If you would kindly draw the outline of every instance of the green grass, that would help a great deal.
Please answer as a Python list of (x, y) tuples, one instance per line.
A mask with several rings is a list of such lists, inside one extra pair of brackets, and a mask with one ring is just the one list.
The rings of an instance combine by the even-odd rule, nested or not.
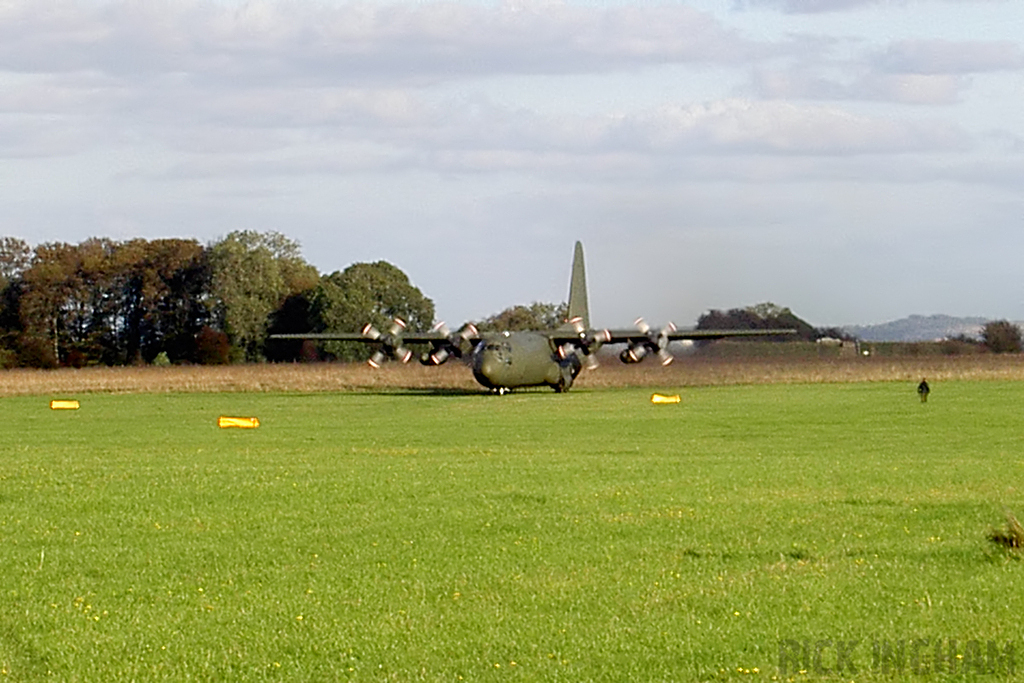
[[(319, 394), (83, 395), (79, 412), (50, 411), (41, 397), (3, 398), (0, 431), (0, 680), (112, 680), (768, 680), (779, 676), (780, 642), (856, 641), (857, 681), (872, 677), (872, 643), (922, 638), (979, 642), (1015, 643), (1024, 670), (1024, 564), (986, 540), (987, 531), (1003, 524), (1003, 506), (1024, 514), (1024, 384), (951, 381), (935, 385), (928, 405), (918, 403), (913, 383), (724, 387), (684, 390), (680, 405), (651, 406), (648, 389), (510, 395)], [(217, 430), (217, 415), (259, 416), (259, 430)], [(794, 680), (826, 680), (810, 661), (789, 671)], [(879, 680), (912, 680), (909, 659), (902, 675), (878, 675)], [(836, 650), (825, 648), (821, 666), (834, 667)], [(951, 679), (974, 680), (969, 669)]]

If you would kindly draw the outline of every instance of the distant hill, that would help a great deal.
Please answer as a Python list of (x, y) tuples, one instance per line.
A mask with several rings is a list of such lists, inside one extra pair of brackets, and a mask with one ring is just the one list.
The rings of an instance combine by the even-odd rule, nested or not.
[(979, 317), (955, 317), (944, 315), (933, 315), (929, 316), (913, 315), (906, 318), (876, 325), (858, 326), (843, 326), (844, 331), (864, 341), (885, 342), (903, 342), (932, 341), (960, 335), (979, 337), (983, 327), (990, 319)]

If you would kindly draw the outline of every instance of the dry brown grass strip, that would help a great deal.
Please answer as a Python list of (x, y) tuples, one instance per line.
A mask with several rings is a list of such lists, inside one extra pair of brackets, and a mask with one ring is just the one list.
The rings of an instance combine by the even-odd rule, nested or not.
[[(118, 393), (224, 392), (307, 392), (421, 390), (481, 391), (468, 368), (453, 362), (439, 368), (390, 364), (377, 371), (363, 364), (273, 364), (211, 367), (199, 366), (39, 370), (17, 369), (0, 371), (0, 396), (27, 395), (68, 396), (83, 392)], [(596, 371), (585, 371), (576, 382), (579, 388), (644, 387), (676, 387), (778, 383), (827, 383), (917, 381), (926, 376), (931, 381), (958, 380), (1024, 380), (1024, 355), (972, 355), (943, 357), (820, 359), (710, 359), (697, 356), (683, 357), (667, 368), (652, 362), (627, 366), (608, 356)]]
[(654, 363), (630, 366), (605, 361), (597, 372), (582, 375), (579, 381), (580, 386), (701, 386), (784, 383), (831, 383), (909, 381), (918, 382), (924, 376), (931, 381), (966, 380), (1024, 380), (1024, 356), (1008, 355), (972, 355), (968, 356), (934, 356), (930, 357), (821, 359), (809, 358), (777, 359), (713, 359), (694, 356), (681, 358), (665, 369)]
[(464, 368), (446, 367), (431, 369), (419, 366), (402, 367), (390, 365), (376, 371), (363, 364), (267, 364), (259, 365), (96, 368), (45, 370), (19, 369), (0, 371), (0, 396), (25, 395), (67, 396), (82, 392), (117, 393), (293, 392), (362, 391), (448, 387), (476, 387), (471, 375)]

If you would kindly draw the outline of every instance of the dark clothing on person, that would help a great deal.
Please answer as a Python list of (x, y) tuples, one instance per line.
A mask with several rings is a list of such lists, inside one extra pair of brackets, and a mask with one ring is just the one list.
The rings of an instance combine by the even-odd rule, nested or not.
[(930, 392), (930, 388), (926, 380), (924, 378), (917, 388), (917, 392), (919, 396), (922, 403), (927, 401), (928, 395)]

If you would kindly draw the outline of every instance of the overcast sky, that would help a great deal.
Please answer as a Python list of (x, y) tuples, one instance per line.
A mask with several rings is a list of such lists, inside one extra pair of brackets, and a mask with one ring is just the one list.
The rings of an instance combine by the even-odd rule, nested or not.
[(482, 318), (513, 304), (566, 299), (573, 241), (585, 242), (593, 323), (621, 327), (637, 316), (691, 326), (705, 310), (775, 301), (816, 325), (867, 324), (933, 312), (1024, 320), (1024, 3), (1017, 0), (782, 0), (415, 2), (144, 0), (0, 0), (0, 233), (39, 242), (192, 236), (207, 244), (236, 229), (277, 230), (301, 242), (305, 257), (323, 273), (382, 258), (402, 268), (451, 324)]

